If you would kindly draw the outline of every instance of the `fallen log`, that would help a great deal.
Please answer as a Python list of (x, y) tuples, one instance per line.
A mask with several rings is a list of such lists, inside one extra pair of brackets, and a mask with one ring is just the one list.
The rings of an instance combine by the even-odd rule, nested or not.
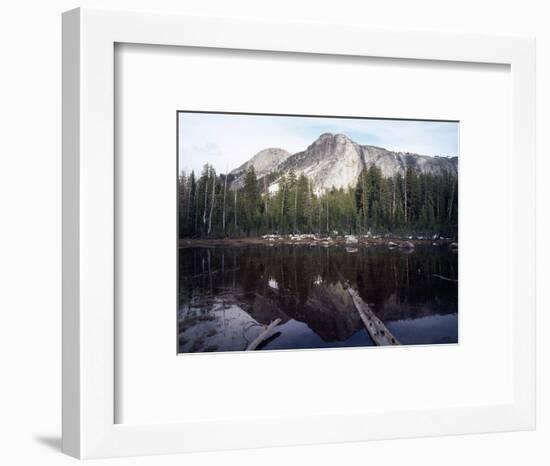
[(441, 275), (435, 274), (431, 274), (435, 277), (443, 280), (452, 282), (457, 283), (458, 283), (458, 280), (447, 277)]
[(191, 275), (186, 276), (186, 278), (192, 279), (211, 276), (211, 275), (215, 275), (221, 273), (226, 274), (231, 272), (235, 272), (240, 270), (240, 267), (236, 267), (234, 268), (226, 269), (226, 270), (222, 272), (221, 270), (216, 270), (209, 272), (207, 272)]
[(353, 303), (371, 338), (376, 346), (400, 345), (400, 342), (391, 333), (380, 319), (375, 314), (367, 303), (365, 303), (356, 290), (352, 288), (348, 280), (335, 268), (336, 273), (339, 277), (344, 287), (350, 295)]
[(270, 334), (275, 327), (281, 322), (281, 318), (277, 318), (270, 323), (248, 346), (245, 351), (251, 351), (256, 350), (259, 345), (266, 339), (270, 336)]
[(352, 298), (355, 307), (359, 313), (362, 320), (372, 340), (377, 346), (400, 345), (400, 343), (391, 333), (380, 319), (376, 316), (367, 303), (364, 302), (357, 292), (352, 288), (348, 286), (347, 290)]

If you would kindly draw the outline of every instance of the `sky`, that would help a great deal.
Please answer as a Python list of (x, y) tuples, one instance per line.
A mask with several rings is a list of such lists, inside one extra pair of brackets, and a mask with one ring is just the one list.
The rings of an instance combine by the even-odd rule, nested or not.
[(458, 156), (459, 126), (458, 122), (334, 118), (257, 115), (245, 115), (202, 113), (188, 113), (180, 112), (179, 117), (179, 143), (178, 154), (180, 171), (200, 173), (205, 163), (211, 163), (218, 173), (226, 173), (238, 167), (263, 149), (275, 147), (284, 149), (291, 153), (298, 152), (305, 149), (323, 133), (343, 133), (357, 143), (379, 146), (389, 150), (415, 153), (432, 156), (436, 155), (448, 157)]

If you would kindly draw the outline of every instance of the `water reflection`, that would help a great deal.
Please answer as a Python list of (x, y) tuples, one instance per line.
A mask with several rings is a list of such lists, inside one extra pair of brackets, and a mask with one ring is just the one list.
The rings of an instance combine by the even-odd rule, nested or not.
[(374, 345), (341, 281), (348, 280), (402, 344), (457, 343), (457, 284), (434, 277), (434, 274), (457, 279), (457, 255), (444, 247), (419, 246), (410, 254), (384, 247), (359, 247), (350, 252), (343, 246), (320, 247), (305, 245), (258, 245), (242, 247), (221, 246), (180, 248), (179, 253), (179, 292), (178, 327), (180, 352), (222, 351), (242, 351), (272, 320), (281, 319), (275, 333), (258, 349), (281, 349), (367, 346)]

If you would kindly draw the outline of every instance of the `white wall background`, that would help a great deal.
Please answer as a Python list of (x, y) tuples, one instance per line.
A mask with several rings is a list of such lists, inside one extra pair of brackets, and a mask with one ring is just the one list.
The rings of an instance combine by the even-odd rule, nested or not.
[(8, 465), (30, 464), (53, 465), (75, 464), (75, 460), (60, 454), (61, 313), (61, 11), (79, 6), (183, 12), (195, 14), (301, 19), (396, 28), (491, 33), (537, 37), (538, 242), (538, 428), (536, 432), (480, 435), (247, 451), (102, 461), (101, 465), (170, 465), (174, 464), (207, 465), (229, 464), (270, 466), (283, 463), (327, 465), (372, 463), (451, 466), (470, 463), (544, 465), (550, 462), (550, 406), (545, 392), (550, 392), (550, 322), (545, 313), (550, 306), (548, 279), (550, 216), (546, 201), (550, 199), (550, 185), (545, 174), (550, 173), (550, 55), (550, 15), (543, 0), (470, 0), (454, 1), (430, 0), (340, 1), (312, 0), (205, 0), (201, 1), (155, 0), (93, 0), (78, 2), (66, 0), (13, 0), (0, 10), (0, 289), (0, 463)]

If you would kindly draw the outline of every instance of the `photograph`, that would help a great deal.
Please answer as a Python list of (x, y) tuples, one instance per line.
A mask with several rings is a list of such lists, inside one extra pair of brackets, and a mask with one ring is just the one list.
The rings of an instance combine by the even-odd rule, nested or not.
[(459, 344), (458, 296), (459, 166), (459, 121), (446, 120), (418, 120), (363, 117), (229, 113), (181, 110), (177, 112), (177, 353), (292, 350), (381, 346)]

